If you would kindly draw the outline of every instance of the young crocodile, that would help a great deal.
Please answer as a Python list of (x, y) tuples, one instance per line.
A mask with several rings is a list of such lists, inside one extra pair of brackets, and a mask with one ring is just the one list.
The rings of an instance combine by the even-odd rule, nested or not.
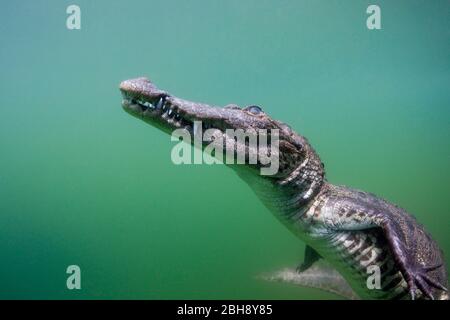
[[(204, 128), (213, 128), (225, 138), (225, 129), (279, 129), (279, 171), (273, 175), (261, 175), (259, 169), (266, 166), (259, 162), (252, 165), (230, 165), (283, 224), (306, 243), (305, 261), (299, 268), (299, 272), (304, 272), (320, 258), (324, 259), (340, 273), (360, 298), (368, 299), (448, 299), (447, 284), (447, 271), (443, 255), (437, 244), (418, 222), (403, 209), (369, 193), (331, 184), (325, 178), (324, 164), (305, 138), (295, 132), (287, 125), (271, 118), (257, 106), (241, 108), (236, 105), (229, 105), (222, 108), (183, 100), (157, 88), (154, 84), (144, 77), (125, 81), (120, 84), (123, 100), (122, 105), (125, 111), (169, 134), (179, 128), (185, 128), (193, 135), (195, 121), (201, 121)], [(381, 277), (381, 288), (369, 289), (367, 285), (368, 266), (379, 266)], [(222, 149), (245, 150), (247, 158), (256, 151), (236, 139), (231, 146), (227, 144)]]

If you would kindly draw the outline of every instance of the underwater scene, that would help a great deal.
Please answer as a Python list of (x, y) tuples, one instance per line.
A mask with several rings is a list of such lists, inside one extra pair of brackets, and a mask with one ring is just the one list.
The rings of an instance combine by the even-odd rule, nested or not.
[[(173, 160), (173, 151), (178, 142), (169, 133), (179, 125), (194, 126), (194, 119), (206, 121), (207, 128), (252, 127), (257, 122), (281, 128), (280, 153), (286, 157), (281, 159), (277, 185), (290, 183), (296, 168), (310, 161), (313, 177), (299, 193), (309, 210), (324, 183), (362, 190), (370, 203), (372, 194), (395, 205), (388, 210), (402, 208), (416, 218), (405, 224), (422, 235), (422, 225), (430, 246), (418, 244), (417, 259), (435, 259), (442, 276), (436, 276), (444, 287), (450, 254), (449, 216), (450, 146), (450, 9), (448, 1), (255, 1), (165, 1), (161, 0), (95, 1), (24, 0), (3, 2), (0, 14), (0, 299), (345, 299), (339, 292), (266, 277), (281, 270), (293, 270), (306, 259), (305, 247), (316, 243), (279, 217), (256, 191), (265, 188), (264, 184), (237, 173), (226, 165), (202, 163), (180, 164)], [(389, 245), (418, 238), (413, 231), (403, 239), (395, 217), (381, 210), (376, 221), (363, 215), (386, 207), (380, 204), (359, 213), (343, 204), (348, 213), (337, 219), (341, 231), (361, 238), (383, 235), (381, 243), (388, 248), (389, 259), (398, 262), (410, 246), (395, 248)], [(175, 107), (170, 127), (149, 114), (164, 114), (166, 105)], [(440, 290), (424, 277), (417, 279), (417, 292), (433, 287), (433, 294)], [(331, 187), (331, 195), (348, 195), (338, 187)], [(338, 203), (326, 211), (333, 220)], [(328, 252), (318, 244), (317, 251), (326, 259)], [(286, 197), (277, 193), (273, 206)], [(406, 262), (399, 274), (407, 274), (409, 266)], [(217, 112), (202, 104), (220, 107)], [(367, 230), (380, 227), (380, 234)], [(75, 272), (81, 278), (72, 283)], [(339, 272), (346, 267), (335, 264)]]

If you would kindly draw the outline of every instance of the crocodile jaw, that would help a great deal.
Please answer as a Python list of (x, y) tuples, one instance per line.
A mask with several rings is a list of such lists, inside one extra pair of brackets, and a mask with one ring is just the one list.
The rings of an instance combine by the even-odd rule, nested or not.
[[(277, 173), (270, 177), (280, 181), (294, 174), (289, 181), (297, 177), (301, 172), (294, 171), (308, 158), (313, 158), (310, 164), (320, 162), (313, 149), (304, 138), (296, 133), (287, 125), (281, 122), (274, 120), (261, 110), (257, 113), (253, 112), (248, 107), (243, 109), (236, 105), (228, 105), (224, 107), (217, 107), (202, 103), (198, 103), (178, 98), (158, 88), (149, 79), (141, 77), (124, 81), (119, 85), (123, 98), (122, 105), (125, 111), (132, 115), (169, 134), (173, 133), (177, 129), (186, 129), (195, 138), (198, 128), (204, 132), (208, 129), (214, 129), (215, 133), (223, 140), (229, 141), (228, 130), (264, 130), (268, 132), (276, 129), (278, 133), (279, 147), (278, 153), (279, 161), (279, 169)], [(245, 141), (233, 141), (234, 145), (224, 147), (224, 152), (239, 150), (244, 150), (247, 159), (258, 152), (248, 147)], [(260, 163), (258, 158), (258, 163), (254, 165), (247, 164), (236, 166), (240, 169), (249, 169), (252, 173), (257, 172), (265, 165)], [(202, 140), (202, 147), (206, 147), (210, 142)], [(304, 182), (301, 187), (307, 187)], [(194, 138), (190, 142), (194, 145)], [(260, 133), (257, 133), (259, 142)]]

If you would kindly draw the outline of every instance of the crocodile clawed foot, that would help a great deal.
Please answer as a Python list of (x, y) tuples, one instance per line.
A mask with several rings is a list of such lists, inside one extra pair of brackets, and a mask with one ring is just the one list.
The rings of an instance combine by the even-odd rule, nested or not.
[(432, 293), (432, 288), (434, 288), (445, 291), (448, 291), (446, 287), (431, 278), (426, 273), (432, 271), (442, 266), (442, 264), (429, 267), (425, 267), (421, 266), (410, 268), (406, 273), (406, 278), (409, 288), (409, 292), (413, 301), (416, 297), (417, 290), (420, 290), (424, 296), (434, 301), (434, 297)]

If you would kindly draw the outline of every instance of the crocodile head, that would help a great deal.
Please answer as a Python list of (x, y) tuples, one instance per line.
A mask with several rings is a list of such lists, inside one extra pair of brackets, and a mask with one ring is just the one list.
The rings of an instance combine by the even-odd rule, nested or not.
[[(305, 138), (295, 132), (286, 124), (273, 119), (258, 106), (248, 106), (242, 108), (233, 104), (222, 107), (218, 107), (184, 100), (156, 87), (153, 83), (146, 78), (138, 78), (124, 81), (119, 85), (123, 98), (122, 105), (125, 111), (132, 115), (169, 134), (173, 133), (177, 129), (184, 129), (193, 136), (199, 129), (203, 131), (214, 128), (214, 138), (221, 137), (226, 141), (230, 142), (227, 133), (227, 129), (236, 130), (240, 129), (260, 136), (261, 129), (265, 129), (268, 134), (267, 141), (270, 147), (271, 140), (269, 136), (276, 130), (278, 137), (278, 167), (276, 173), (262, 177), (281, 186), (297, 184), (299, 188), (303, 188), (310, 193), (314, 191), (311, 185), (321, 184), (324, 175), (323, 166), (316, 154)], [(230, 143), (223, 143), (223, 150), (225, 154), (229, 148), (244, 151), (247, 160), (254, 153), (259, 151), (248, 146), (248, 140), (234, 139)], [(247, 163), (233, 166), (239, 168), (238, 172), (261, 176), (260, 169), (268, 164), (262, 163), (257, 156), (257, 163), (251, 164)], [(203, 149), (211, 141), (202, 141)]]

